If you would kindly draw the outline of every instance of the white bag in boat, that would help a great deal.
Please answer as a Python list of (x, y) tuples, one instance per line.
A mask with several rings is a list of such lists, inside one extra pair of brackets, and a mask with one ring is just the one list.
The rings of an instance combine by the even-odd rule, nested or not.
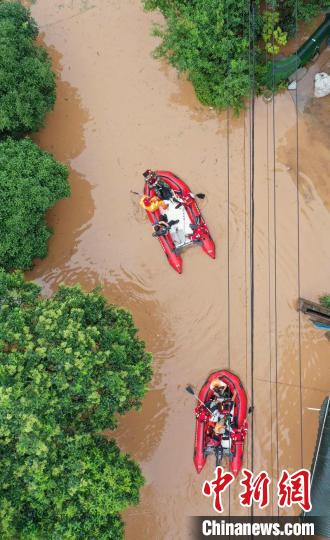
[(171, 232), (173, 240), (176, 246), (184, 245), (185, 241), (185, 236), (184, 231), (183, 229), (176, 226), (174, 226), (171, 228)]
[(322, 73), (317, 73), (315, 76), (314, 96), (318, 98), (320, 97), (324, 97), (330, 94), (330, 75), (324, 72), (320, 72)]
[(168, 222), (173, 221), (177, 221), (179, 222), (172, 226), (170, 230), (174, 243), (176, 247), (180, 247), (184, 246), (187, 242), (187, 237), (192, 233), (192, 229), (190, 227), (190, 220), (183, 204), (180, 205), (176, 202), (172, 200), (166, 200), (167, 208), (166, 210), (161, 210), (161, 214), (166, 214)]

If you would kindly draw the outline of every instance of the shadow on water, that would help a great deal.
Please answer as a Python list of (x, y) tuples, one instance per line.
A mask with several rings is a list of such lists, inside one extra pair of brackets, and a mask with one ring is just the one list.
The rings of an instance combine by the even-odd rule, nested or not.
[[(116, 279), (114, 283), (105, 282), (101, 283), (103, 294), (107, 297), (108, 301), (127, 309), (132, 313), (135, 325), (140, 329), (139, 335), (146, 343), (146, 347), (153, 355), (153, 379), (150, 385), (150, 389), (143, 400), (141, 409), (137, 411), (133, 410), (124, 416), (118, 418), (119, 426), (115, 432), (105, 432), (109, 438), (114, 437), (123, 451), (127, 451), (142, 464), (150, 458), (159, 445), (165, 426), (168, 413), (168, 404), (165, 397), (165, 390), (163, 380), (163, 363), (168, 357), (169, 351), (173, 350), (175, 345), (171, 336), (171, 329), (167, 326), (162, 325), (162, 311), (159, 303), (146, 287), (133, 276), (129, 278), (124, 279)], [(85, 289), (89, 289), (88, 282), (90, 278), (89, 272), (88, 277), (81, 275), (78, 281), (83, 284)], [(96, 273), (92, 281), (93, 287), (98, 277)], [(72, 282), (77, 282), (75, 277)], [(159, 328), (163, 329), (159, 333)]]
[[(151, 351), (153, 355), (153, 378), (149, 391), (143, 400), (141, 409), (137, 411), (131, 411), (123, 417), (119, 418), (119, 425), (116, 431), (106, 433), (110, 438), (115, 437), (121, 449), (128, 452), (141, 463), (145, 463), (159, 446), (164, 430), (168, 413), (168, 404), (165, 397), (165, 390), (162, 375), (163, 363), (175, 345), (171, 337), (171, 328), (162, 326), (161, 315), (161, 307), (153, 295), (149, 295), (143, 286), (135, 281), (119, 280), (112, 284), (107, 283), (103, 284), (103, 291), (109, 301), (126, 308), (133, 314), (135, 325), (144, 331), (139, 332), (140, 336), (146, 343), (147, 350)], [(162, 328), (161, 334), (158, 329)]]
[(44, 275), (51, 269), (54, 273), (58, 267), (63, 268), (77, 250), (80, 238), (84, 231), (88, 228), (93, 215), (95, 207), (91, 192), (91, 186), (84, 176), (71, 166), (71, 161), (82, 153), (85, 148), (84, 126), (90, 119), (89, 113), (82, 105), (78, 91), (67, 82), (61, 79), (61, 61), (62, 55), (53, 47), (46, 47), (52, 60), (57, 82), (57, 99), (54, 109), (46, 118), (46, 126), (32, 138), (44, 149), (52, 153), (56, 159), (66, 164), (69, 168), (69, 179), (71, 187), (71, 196), (58, 202), (47, 214), (47, 221), (54, 233), (49, 242), (48, 255), (44, 260), (35, 260), (35, 269), (26, 274), (27, 279), (34, 279)]
[[(148, 460), (159, 445), (165, 425), (167, 413), (166, 412), (167, 405), (163, 390), (150, 389), (143, 400), (142, 408), (138, 411), (131, 411), (121, 418), (118, 418), (119, 426), (115, 431), (106, 431), (105, 434), (109, 439), (115, 438), (122, 451), (129, 452), (137, 460), (142, 463)], [(158, 373), (155, 373), (156, 378)]]

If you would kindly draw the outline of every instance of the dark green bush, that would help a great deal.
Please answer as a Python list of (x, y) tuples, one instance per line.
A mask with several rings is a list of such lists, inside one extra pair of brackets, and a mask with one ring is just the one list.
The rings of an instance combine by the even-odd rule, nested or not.
[(289, 32), (291, 36), (296, 32), (297, 22), (302, 21), (308, 21), (317, 15), (318, 15), (325, 9), (330, 7), (330, 0), (286, 0), (284, 2), (276, 0), (273, 2), (280, 13), (280, 23), (284, 30)]
[(321, 305), (322, 305), (327, 308), (330, 309), (330, 295), (325, 295), (321, 297), (320, 300)]
[(25, 269), (31, 268), (34, 257), (45, 257), (47, 253), (47, 242), (51, 234), (45, 222), (45, 212), (61, 198), (69, 196), (68, 172), (66, 167), (58, 162), (48, 153), (42, 150), (28, 138), (18, 141), (8, 138), (0, 144), (0, 191), (1, 195), (0, 216), (0, 265), (9, 271), (14, 268)]
[(41, 127), (46, 113), (52, 109), (55, 101), (55, 77), (46, 51), (34, 42), (38, 34), (38, 29), (28, 10), (19, 3), (7, 0), (0, 0), (0, 130), (0, 134), (12, 135), (34, 131)]

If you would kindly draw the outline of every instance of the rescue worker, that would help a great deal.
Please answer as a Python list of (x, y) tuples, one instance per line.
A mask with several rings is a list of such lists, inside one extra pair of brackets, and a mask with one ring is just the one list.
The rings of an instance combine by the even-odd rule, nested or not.
[(154, 229), (153, 236), (164, 236), (170, 231), (171, 227), (179, 222), (179, 220), (172, 220), (168, 221), (166, 214), (162, 215), (162, 220), (156, 222), (153, 226)]
[(230, 391), (228, 386), (224, 381), (219, 378), (215, 378), (212, 382), (211, 381), (210, 388), (213, 392), (216, 398), (220, 398), (231, 397)]
[[(156, 194), (160, 199), (167, 200), (171, 200), (175, 195), (174, 191), (169, 187), (167, 183), (160, 178), (151, 170), (148, 170), (143, 173), (145, 180), (149, 186), (149, 187), (153, 189)], [(176, 201), (179, 202), (179, 200)]]
[(210, 418), (210, 413), (205, 407), (203, 404), (199, 404), (195, 409), (195, 413), (196, 419), (200, 421), (201, 422), (208, 422), (208, 421)]
[[(208, 420), (211, 424), (215, 425), (224, 419), (224, 415), (229, 415), (236, 398), (236, 391), (235, 389), (232, 395), (228, 385), (220, 379), (215, 379), (210, 383), (210, 388), (212, 391), (211, 397), (205, 403), (205, 407), (201, 405), (195, 409), (196, 416), (199, 420), (204, 421)], [(201, 414), (203, 408), (206, 414)]]
[(213, 429), (213, 435), (212, 437), (214, 440), (221, 441), (221, 438), (224, 433), (225, 435), (226, 429), (225, 421), (222, 417), (215, 425)]
[(153, 225), (154, 232), (153, 232), (152, 236), (157, 237), (164, 236), (169, 232), (169, 228), (168, 223), (167, 223), (164, 221), (159, 221)]
[(235, 389), (232, 395), (230, 389), (225, 382), (218, 378), (212, 381), (210, 385), (210, 389), (214, 392), (211, 398), (205, 405), (211, 409), (216, 408), (220, 414), (228, 414), (231, 410), (232, 406), (235, 401), (237, 393)]
[(143, 209), (148, 211), (149, 212), (153, 213), (160, 209), (161, 208), (166, 209), (168, 208), (168, 204), (157, 196), (149, 197), (145, 195), (141, 198), (140, 203), (140, 205)]
[(217, 403), (213, 401), (209, 401), (205, 405), (199, 404), (195, 409), (195, 414), (197, 419), (202, 422), (207, 422), (213, 427), (216, 423), (220, 421), (223, 415), (220, 412)]

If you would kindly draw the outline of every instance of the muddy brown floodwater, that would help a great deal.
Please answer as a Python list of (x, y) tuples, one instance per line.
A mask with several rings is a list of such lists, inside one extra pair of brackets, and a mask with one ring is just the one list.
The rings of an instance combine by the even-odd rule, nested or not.
[[(250, 203), (249, 110), (235, 118), (225, 113), (220, 115), (198, 104), (190, 84), (177, 76), (175, 71), (150, 56), (157, 42), (150, 35), (151, 22), (160, 18), (143, 12), (139, 0), (40, 0), (32, 4), (32, 13), (40, 25), (42, 42), (47, 46), (58, 76), (58, 99), (54, 112), (48, 116), (45, 128), (36, 137), (40, 145), (71, 166), (72, 198), (59, 203), (49, 214), (49, 222), (55, 231), (46, 260), (39, 261), (28, 277), (41, 283), (46, 294), (51, 294), (61, 282), (82, 284), (86, 290), (101, 282), (108, 300), (131, 309), (142, 338), (154, 355), (154, 379), (140, 411), (124, 416), (115, 435), (121, 447), (140, 462), (146, 479), (139, 506), (124, 512), (127, 540), (169, 540), (189, 538), (188, 516), (213, 513), (209, 499), (201, 495), (202, 480), (211, 476), (213, 463), (209, 462), (200, 476), (195, 473), (192, 457), (194, 435), (193, 400), (183, 389), (188, 382), (199, 388), (210, 371), (227, 366), (241, 377), (251, 401), (252, 377), (250, 354)], [(329, 184), (327, 180), (327, 150), (329, 97), (309, 105), (307, 112), (299, 113), (297, 150), (296, 109), (291, 96), (285, 92), (270, 103), (257, 99), (255, 133), (255, 315), (253, 384), (255, 405), (253, 463), (256, 472), (266, 468), (274, 479), (283, 468), (293, 471), (302, 465), (310, 467), (318, 419), (307, 407), (318, 407), (330, 388), (329, 344), (323, 332), (315, 329), (296, 309), (298, 294), (313, 300), (329, 289)], [(129, 192), (142, 190), (142, 172), (148, 167), (172, 170), (189, 182), (192, 190), (207, 192), (201, 207), (217, 246), (217, 259), (212, 261), (196, 248), (185, 253), (183, 275), (179, 276), (169, 266), (138, 205), (138, 198)], [(225, 499), (225, 513), (244, 514), (237, 501), (237, 482)], [(252, 466), (251, 435), (245, 457), (245, 465)], [(277, 513), (275, 496), (272, 491), (272, 510)]]

